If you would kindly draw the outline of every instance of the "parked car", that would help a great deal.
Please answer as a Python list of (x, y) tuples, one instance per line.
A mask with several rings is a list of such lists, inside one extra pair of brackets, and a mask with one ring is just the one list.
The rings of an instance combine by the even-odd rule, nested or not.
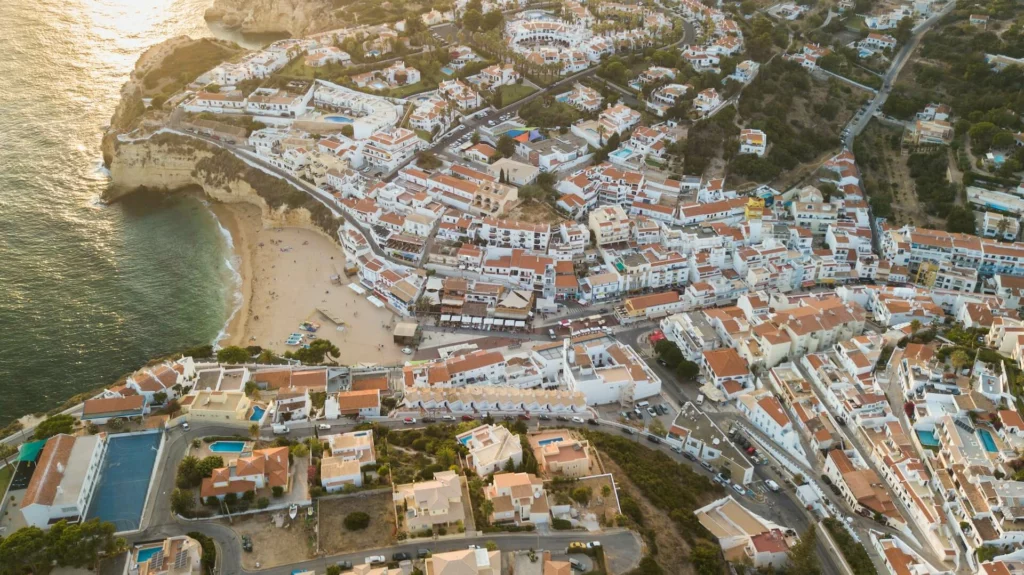
[(321, 431), (329, 431), (332, 427), (328, 424), (317, 424), (317, 429)]
[(773, 492), (778, 492), (780, 488), (778, 484), (772, 480), (771, 479), (767, 479), (766, 481), (765, 479), (765, 485)]
[(651, 435), (647, 435), (646, 439), (650, 442), (655, 444), (659, 444), (661, 442), (659, 438), (657, 436)]
[(405, 422), (403, 423), (409, 425), (417, 423), (415, 418), (406, 418), (403, 421)]
[(429, 417), (424, 417), (420, 419), (424, 423), (433, 423), (437, 420), (435, 418), (431, 417), (427, 416)]
[(634, 430), (630, 427), (621, 427), (620, 430), (625, 434), (629, 435), (633, 435), (634, 434)]
[(659, 415), (657, 411), (655, 411), (652, 407), (648, 407), (646, 410), (649, 415), (653, 418), (653, 417), (657, 417)]
[(384, 563), (386, 562), (386, 557), (382, 555), (376, 555), (374, 556), (369, 556), (365, 558), (365, 563), (370, 565)]
[(596, 419), (592, 418), (588, 419), (587, 419), (586, 423), (590, 425), (594, 425), (595, 426), (599, 425), (599, 423)]
[(555, 419), (558, 421), (564, 421), (562, 422), (569, 421), (569, 419), (567, 416), (561, 415), (557, 415)]
[(572, 570), (582, 571), (586, 571), (586, 567), (579, 561), (573, 558), (569, 558), (568, 562)]
[(427, 549), (422, 549), (422, 548), (417, 550), (417, 558), (427, 558), (431, 552)]
[(512, 415), (508, 414), (507, 414), (502, 418), (506, 421), (511, 421), (515, 419)]
[(539, 421), (540, 420), (546, 421), (551, 419), (552, 418), (548, 415), (544, 414), (540, 414), (538, 417)]
[(713, 466), (706, 461), (702, 460), (700, 462), (701, 467), (702, 467), (708, 471), (713, 471)]
[(696, 461), (696, 457), (692, 454), (688, 452), (684, 451), (682, 451), (682, 455), (687, 459), (691, 461)]
[(529, 415), (527, 414), (519, 414), (518, 417), (519, 420), (523, 420), (526, 421), (531, 419)]
[(455, 421), (456, 419), (454, 416), (450, 415), (445, 415), (441, 417), (442, 421)]
[(664, 415), (668, 415), (671, 411), (667, 404), (663, 403), (658, 406), (659, 411)]
[(727, 485), (730, 483), (728, 479), (721, 473), (717, 473), (714, 478), (714, 481), (722, 485)]
[(394, 561), (403, 561), (412, 559), (411, 554), (405, 552), (397, 552), (393, 554), (392, 559)]
[(732, 486), (734, 490), (738, 493), (742, 495), (746, 495), (746, 491), (745, 488), (738, 484), (733, 484)]
[(354, 567), (351, 561), (343, 560), (336, 563), (336, 565), (343, 571), (350, 570)]
[(594, 549), (599, 548), (601, 547), (601, 543), (597, 541), (587, 542), (587, 548), (590, 549)]
[(472, 416), (468, 415), (464, 415), (460, 417), (462, 421), (473, 421), (474, 419)]
[(575, 423), (580, 423), (580, 424), (584, 423), (584, 421), (581, 417), (575, 416), (571, 418), (571, 421)]
[(567, 552), (580, 551), (587, 549), (587, 546), (583, 542), (575, 541), (569, 543), (568, 547)]
[(183, 422), (181, 428), (186, 431), (189, 430), (189, 423), (187, 422)]

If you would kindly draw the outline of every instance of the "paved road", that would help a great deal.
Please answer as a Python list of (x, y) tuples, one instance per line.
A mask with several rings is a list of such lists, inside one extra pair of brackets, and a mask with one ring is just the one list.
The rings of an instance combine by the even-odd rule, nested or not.
[(883, 85), (869, 104), (865, 113), (855, 117), (851, 122), (844, 143), (847, 149), (852, 149), (854, 137), (861, 133), (875, 113), (881, 109), (891, 90), (891, 85), (898, 77), (903, 67), (919, 44), (921, 39), (928, 30), (944, 16), (953, 10), (957, 2), (950, 0), (945, 7), (914, 29), (913, 33), (909, 41), (900, 49), (883, 78)]

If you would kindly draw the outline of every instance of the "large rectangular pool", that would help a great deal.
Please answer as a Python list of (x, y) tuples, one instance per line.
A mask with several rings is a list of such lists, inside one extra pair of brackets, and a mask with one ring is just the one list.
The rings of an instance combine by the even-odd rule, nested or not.
[(97, 518), (113, 523), (118, 531), (130, 531), (139, 529), (152, 475), (162, 436), (160, 432), (149, 433), (114, 435), (108, 439), (107, 452), (100, 473), (98, 483), (86, 516), (87, 519)]
[(242, 441), (218, 441), (211, 444), (209, 448), (212, 453), (239, 453), (243, 451), (246, 443)]
[(977, 433), (986, 451), (993, 453), (998, 452), (998, 449), (994, 439), (989, 431), (984, 429), (979, 429)]
[(564, 440), (560, 437), (553, 437), (555, 438), (551, 438), (539, 441), (537, 445), (544, 446), (553, 443), (563, 442), (562, 441)]
[(141, 563), (146, 561), (154, 555), (162, 550), (162, 546), (154, 546), (156, 547), (142, 548), (138, 549), (137, 554), (136, 562)]

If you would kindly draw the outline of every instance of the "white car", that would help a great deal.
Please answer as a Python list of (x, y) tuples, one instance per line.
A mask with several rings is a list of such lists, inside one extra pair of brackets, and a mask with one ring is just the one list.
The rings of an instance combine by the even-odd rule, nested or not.
[(182, 422), (182, 429), (186, 431), (189, 430), (189, 424), (188, 422), (184, 422), (183, 424)]
[(572, 422), (581, 424), (585, 422), (584, 421), (583, 418), (577, 416), (573, 416), (575, 417), (572, 417)]
[(328, 424), (318, 424), (316, 429), (323, 431), (329, 431), (332, 427)]
[(403, 354), (410, 355), (412, 355), (413, 354), (413, 350), (411, 349), (412, 348), (406, 347), (401, 350)]
[(369, 556), (365, 558), (365, 563), (373, 565), (374, 564), (384, 563), (387, 561), (385, 556), (379, 555), (374, 556)]

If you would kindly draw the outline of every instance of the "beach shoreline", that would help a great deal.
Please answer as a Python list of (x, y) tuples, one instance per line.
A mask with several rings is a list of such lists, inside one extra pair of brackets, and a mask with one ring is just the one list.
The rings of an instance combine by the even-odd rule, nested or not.
[[(303, 227), (265, 227), (260, 209), (252, 204), (211, 202), (211, 209), (231, 237), (237, 270), (241, 278), (242, 301), (228, 321), (223, 338), (217, 343), (222, 346), (259, 346), (279, 354), (300, 348), (286, 343), (291, 334), (304, 334), (303, 344), (315, 338), (328, 339), (340, 349), (339, 363), (346, 365), (393, 365), (402, 363), (407, 357), (393, 341), (392, 330), (400, 318), (386, 308), (379, 308), (346, 286), (359, 279), (345, 276), (345, 255), (340, 245), (321, 232)], [(314, 334), (300, 329), (302, 322), (318, 324), (319, 328)], [(340, 319), (341, 325), (335, 324), (330, 318)]]

